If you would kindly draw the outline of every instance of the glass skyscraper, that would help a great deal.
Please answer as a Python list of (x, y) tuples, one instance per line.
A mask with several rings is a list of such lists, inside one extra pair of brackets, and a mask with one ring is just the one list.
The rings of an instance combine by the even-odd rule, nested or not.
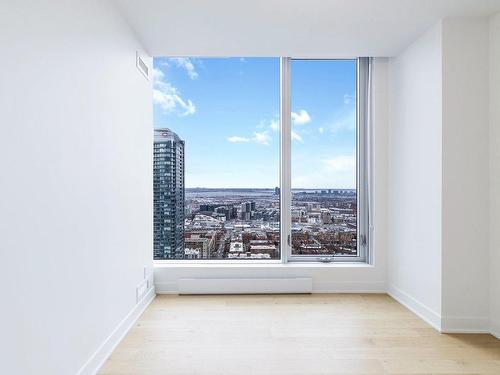
[(184, 259), (184, 202), (185, 198), (184, 141), (179, 138), (177, 134), (166, 128), (161, 129), (154, 129), (153, 182), (154, 204), (154, 259)]

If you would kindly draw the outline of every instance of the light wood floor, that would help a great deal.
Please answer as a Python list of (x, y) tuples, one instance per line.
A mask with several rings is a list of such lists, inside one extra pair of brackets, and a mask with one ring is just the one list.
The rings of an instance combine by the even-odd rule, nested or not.
[(102, 368), (100, 375), (123, 374), (170, 374), (251, 375), (367, 374), (500, 374), (500, 341), (489, 335), (440, 334), (387, 295), (360, 294), (344, 295), (214, 296), (158, 296), (141, 317)]

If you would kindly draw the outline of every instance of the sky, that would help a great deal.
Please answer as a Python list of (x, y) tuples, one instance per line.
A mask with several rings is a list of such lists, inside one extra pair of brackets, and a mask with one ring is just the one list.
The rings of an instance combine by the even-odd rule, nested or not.
[[(154, 59), (154, 83), (153, 100), (155, 128), (169, 128), (185, 141), (185, 159), (186, 187), (227, 188), (273, 188), (279, 184), (279, 58), (177, 58), (159, 57)], [(356, 60), (292, 60), (292, 188), (355, 188), (356, 126), (355, 116), (356, 98)]]

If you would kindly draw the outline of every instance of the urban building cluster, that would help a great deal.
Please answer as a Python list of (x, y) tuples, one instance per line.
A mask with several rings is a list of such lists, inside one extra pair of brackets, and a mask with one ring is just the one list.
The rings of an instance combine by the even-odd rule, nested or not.
[(346, 255), (353, 256), (357, 255), (357, 195), (354, 189), (346, 190), (331, 189), (327, 190), (299, 191), (292, 192), (292, 210), (291, 214), (292, 226), (292, 255)]
[[(154, 258), (158, 260), (167, 259), (280, 259), (280, 189), (226, 189), (184, 188), (184, 142), (174, 133), (168, 129), (155, 129), (154, 146), (153, 188), (154, 192)], [(357, 247), (357, 199), (355, 190), (328, 189), (324, 190), (303, 189), (292, 191), (292, 255), (356, 255)]]
[(187, 250), (186, 258), (192, 259), (280, 259), (279, 248), (279, 196), (274, 195), (274, 190), (268, 189), (186, 189), (185, 216), (185, 246)]

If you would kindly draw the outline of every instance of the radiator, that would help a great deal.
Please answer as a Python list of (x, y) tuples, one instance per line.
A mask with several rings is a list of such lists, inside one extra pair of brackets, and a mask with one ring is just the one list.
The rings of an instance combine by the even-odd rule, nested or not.
[(220, 278), (216, 279), (196, 278), (184, 278), (178, 280), (178, 286), (179, 294), (268, 294), (291, 293), (312, 293), (312, 278)]

